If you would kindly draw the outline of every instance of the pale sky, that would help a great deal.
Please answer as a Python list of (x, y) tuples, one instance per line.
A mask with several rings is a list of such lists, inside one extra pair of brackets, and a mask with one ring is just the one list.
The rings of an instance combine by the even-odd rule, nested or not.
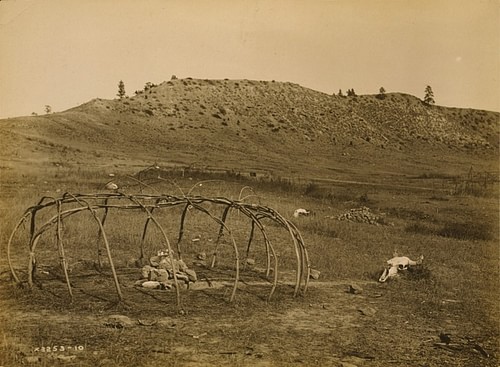
[(118, 80), (124, 81), (127, 94), (131, 96), (147, 82), (160, 83), (175, 75), (179, 78), (276, 80), (287, 81), (330, 94), (353, 87), (357, 94), (376, 94), (381, 86), (388, 92), (404, 92), (423, 98), (426, 85), (432, 86), (437, 105), (500, 111), (500, 0), (190, 0), (2, 0), (0, 4), (0, 117), (28, 115), (32, 112), (42, 114), (45, 105), (51, 105), (54, 112), (66, 110), (96, 97), (111, 99), (116, 97)]

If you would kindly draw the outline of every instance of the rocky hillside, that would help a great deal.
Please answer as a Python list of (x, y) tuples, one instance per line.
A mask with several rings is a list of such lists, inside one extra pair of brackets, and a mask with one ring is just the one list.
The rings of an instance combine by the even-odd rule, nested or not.
[(226, 128), (243, 131), (247, 128), (262, 129), (264, 133), (285, 133), (289, 136), (294, 134), (297, 139), (314, 140), (318, 139), (341, 142), (362, 139), (380, 146), (399, 146), (416, 139), (420, 139), (434, 143), (443, 143), (451, 146), (472, 148), (485, 147), (498, 147), (499, 114), (485, 111), (428, 106), (415, 97), (397, 93), (384, 95), (386, 97), (368, 95), (349, 97), (332, 96), (289, 83), (241, 80), (194, 80), (189, 78), (182, 80), (174, 79), (144, 91), (134, 97), (117, 101), (95, 100), (71, 110), (99, 115), (117, 112), (122, 115), (128, 114), (134, 119), (142, 118), (149, 121), (164, 123), (171, 128)]
[(174, 79), (135, 93), (134, 97), (111, 100), (97, 99), (63, 112), (43, 116), (15, 118), (0, 121), (0, 136), (4, 144), (1, 152), (4, 159), (22, 160), (37, 156), (40, 160), (82, 163), (92, 160), (145, 160), (167, 161), (172, 164), (201, 164), (228, 167), (243, 165), (270, 170), (284, 164), (298, 163), (309, 164), (312, 154), (328, 159), (354, 148), (369, 156), (381, 151), (411, 154), (417, 146), (423, 150), (459, 151), (471, 155), (499, 152), (499, 113), (479, 110), (428, 106), (414, 96), (398, 93), (349, 97), (332, 96), (291, 83), (243, 80), (220, 80)]

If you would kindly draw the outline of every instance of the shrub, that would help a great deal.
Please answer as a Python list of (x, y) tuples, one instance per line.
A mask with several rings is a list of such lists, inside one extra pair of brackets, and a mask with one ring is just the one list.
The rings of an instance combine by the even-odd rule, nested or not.
[(455, 222), (451, 223), (446, 223), (441, 230), (439, 230), (437, 234), (443, 237), (447, 237), (452, 238), (463, 240), (481, 240), (485, 241), (493, 239), (493, 231), (491, 227), (488, 223), (480, 222), (468, 222), (462, 223)]
[(304, 195), (314, 197), (321, 197), (322, 195), (323, 194), (321, 189), (318, 184), (311, 182), (306, 187), (304, 191)]
[(404, 274), (406, 279), (411, 280), (427, 280), (431, 278), (431, 272), (429, 268), (424, 265), (426, 264), (420, 264), (418, 265), (409, 267), (405, 272), (400, 272)]

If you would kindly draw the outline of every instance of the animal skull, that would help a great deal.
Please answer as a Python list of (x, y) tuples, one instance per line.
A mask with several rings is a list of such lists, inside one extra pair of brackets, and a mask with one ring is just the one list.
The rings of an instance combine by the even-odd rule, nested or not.
[(418, 264), (421, 264), (424, 258), (423, 255), (416, 262), (407, 257), (403, 256), (397, 256), (392, 258), (387, 261), (387, 265), (379, 279), (379, 282), (385, 282), (388, 278), (396, 276), (399, 270), (406, 270), (410, 266), (414, 266)]
[(308, 210), (301, 208), (297, 209), (296, 209), (293, 215), (296, 219), (297, 218), (300, 216), (308, 216), (311, 212)]

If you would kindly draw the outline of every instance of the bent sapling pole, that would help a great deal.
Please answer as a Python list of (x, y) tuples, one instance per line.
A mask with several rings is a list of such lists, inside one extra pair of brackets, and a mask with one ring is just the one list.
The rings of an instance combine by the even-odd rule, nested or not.
[[(263, 220), (269, 220), (288, 233), (291, 238), (290, 244), (294, 249), (296, 261), (295, 267), (296, 273), (294, 296), (302, 289), (302, 294), (306, 294), (310, 271), (309, 258), (303, 238), (296, 226), (270, 207), (217, 197), (213, 198), (201, 196), (179, 196), (159, 194), (150, 195), (144, 194), (128, 195), (118, 192), (111, 193), (81, 194), (66, 193), (60, 198), (43, 197), (37, 204), (27, 209), (16, 224), (7, 242), (7, 258), (12, 278), (18, 285), (27, 282), (30, 290), (33, 286), (33, 279), (35, 275), (37, 247), (41, 237), (50, 230), (55, 229), (57, 254), (63, 272), (66, 285), (70, 298), (74, 296), (68, 268), (68, 252), (71, 259), (71, 249), (65, 246), (63, 235), (63, 224), (79, 213), (89, 213), (98, 227), (97, 250), (98, 254), (97, 262), (101, 265), (99, 242), (103, 242), (118, 297), (120, 302), (124, 300), (115, 265), (114, 257), (104, 225), (108, 217), (112, 216), (117, 208), (128, 213), (137, 213), (146, 216), (140, 237), (139, 248), (140, 261), (145, 259), (145, 244), (150, 223), (154, 224), (161, 234), (171, 257), (174, 253), (165, 228), (158, 219), (157, 212), (178, 206), (183, 206), (176, 245), (178, 260), (182, 257), (181, 244), (186, 228), (188, 211), (193, 210), (200, 211), (218, 225), (217, 240), (212, 262), (214, 266), (222, 239), (226, 234), (230, 239), (234, 255), (233, 267), (234, 271), (234, 281), (229, 302), (234, 302), (240, 278), (240, 252), (234, 236), (235, 231), (228, 226), (228, 217), (231, 210), (242, 216), (236, 223), (249, 220), (251, 225), (244, 248), (246, 259), (250, 256), (251, 247), (254, 242), (257, 228), (263, 236), (263, 244), (266, 256), (266, 278), (273, 271), (272, 287), (267, 299), (271, 300), (278, 283), (278, 257), (269, 234), (263, 224)], [(27, 238), (28, 253), (27, 260), (26, 275), (20, 277), (14, 265), (14, 252), (19, 243), (23, 244), (23, 238)], [(172, 275), (176, 290), (177, 307), (181, 306), (180, 286), (174, 270)], [(43, 224), (37, 219), (48, 217), (39, 215), (41, 211), (50, 213), (55, 210)], [(23, 224), (29, 221), (28, 236), (22, 235)], [(212, 208), (223, 208), (222, 216), (216, 215)], [(112, 231), (113, 227), (108, 225), (108, 230)]]

